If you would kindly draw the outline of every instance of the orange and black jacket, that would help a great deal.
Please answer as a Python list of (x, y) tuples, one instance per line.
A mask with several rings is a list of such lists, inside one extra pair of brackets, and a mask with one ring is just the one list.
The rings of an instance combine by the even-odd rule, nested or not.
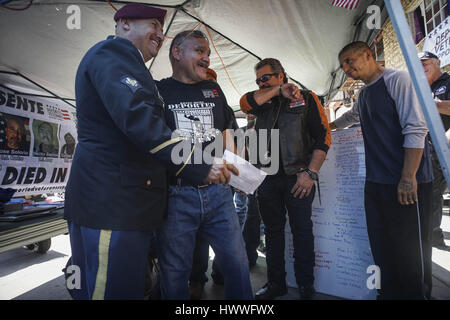
[(281, 162), (284, 170), (287, 175), (295, 174), (299, 168), (307, 166), (310, 162), (313, 151), (317, 149), (327, 152), (331, 144), (331, 135), (329, 125), (323, 107), (318, 98), (312, 91), (301, 91), (303, 98), (298, 100), (292, 101), (283, 97), (276, 97), (260, 106), (256, 102), (254, 98), (254, 92), (250, 92), (246, 94), (241, 98), (240, 103), (241, 110), (245, 113), (249, 113), (253, 114), (257, 117), (255, 126), (255, 130), (267, 129), (267, 141), (269, 141), (270, 129), (279, 129), (279, 138)]

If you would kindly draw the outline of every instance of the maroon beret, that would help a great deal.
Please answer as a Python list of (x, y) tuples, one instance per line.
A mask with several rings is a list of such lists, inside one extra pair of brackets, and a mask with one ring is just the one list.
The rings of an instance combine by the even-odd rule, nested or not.
[(142, 3), (128, 3), (116, 12), (114, 16), (114, 20), (117, 21), (122, 18), (137, 19), (151, 19), (153, 18), (159, 20), (162, 26), (164, 23), (164, 19), (167, 11), (163, 9), (156, 8)]

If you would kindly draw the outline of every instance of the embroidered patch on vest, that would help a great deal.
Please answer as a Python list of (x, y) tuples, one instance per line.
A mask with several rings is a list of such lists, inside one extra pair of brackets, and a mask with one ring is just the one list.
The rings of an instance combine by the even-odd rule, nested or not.
[(132, 77), (128, 76), (126, 76), (121, 79), (121, 83), (125, 84), (134, 94), (138, 89), (142, 88), (142, 87), (138, 81)]
[(302, 98), (294, 100), (291, 101), (289, 105), (289, 108), (294, 108), (298, 107), (303, 106), (305, 105), (305, 101), (303, 97)]

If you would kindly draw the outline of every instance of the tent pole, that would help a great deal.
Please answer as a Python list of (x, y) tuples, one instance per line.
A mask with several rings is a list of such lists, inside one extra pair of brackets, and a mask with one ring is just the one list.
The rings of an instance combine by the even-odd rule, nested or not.
[[(25, 79), (36, 86), (47, 92), (52, 95), (57, 99), (61, 100), (75, 108), (76, 108), (76, 106), (66, 100), (66, 98), (64, 98), (60, 97), (51, 91), (32, 80), (20, 73), (16, 72), (0, 71), (0, 73), (10, 74), (19, 76)], [(10, 88), (9, 90), (11, 90)]]
[[(183, 8), (181, 10), (186, 14), (197, 21), (202, 23), (207, 27), (226, 39), (237, 46), (245, 51), (259, 60), (263, 60), (261, 58), (252, 52), (240, 45), (223, 34), (204, 22), (205, 21), (202, 21), (198, 18), (192, 15)], [(308, 90), (308, 88), (298, 81), (290, 77), (290, 79), (299, 85), (302, 89), (307, 90)]]
[[(146, 4), (154, 7), (171, 8), (176, 8), (180, 6), (178, 5), (165, 5), (161, 4), (145, 3)], [(111, 0), (111, 3), (126, 4), (127, 4), (134, 1), (125, 1), (115, 0)], [(101, 2), (105, 4), (108, 4), (104, 1), (106, 0), (90, 0), (88, 1), (97, 2)], [(42, 3), (36, 3), (40, 5)], [(53, 2), (52, 5), (54, 4)], [(189, 1), (191, 0), (187, 0)], [(183, 4), (184, 6), (184, 3)]]
[[(0, 88), (3, 88), (12, 92), (15, 94), (26, 95), (26, 96), (43, 98), (54, 99), (62, 99), (54, 96), (52, 96), (28, 93), (24, 92), (18, 91), (14, 89), (8, 87), (4, 85), (0, 84)], [(63, 98), (66, 100), (76, 101), (75, 99), (69, 98)]]
[(437, 154), (440, 164), (448, 185), (450, 185), (450, 173), (449, 169), (450, 163), (450, 151), (448, 141), (446, 137), (443, 125), (434, 101), (431, 94), (430, 88), (424, 73), (423, 68), (417, 56), (417, 50), (414, 44), (408, 24), (401, 4), (399, 0), (384, 0), (402, 51), (423, 112), (428, 126), (433, 143), (433, 146)]
[(332, 79), (328, 93), (326, 97), (326, 102), (327, 104), (330, 98), (333, 88), (336, 78), (336, 72), (334, 71), (330, 74), (332, 75)]

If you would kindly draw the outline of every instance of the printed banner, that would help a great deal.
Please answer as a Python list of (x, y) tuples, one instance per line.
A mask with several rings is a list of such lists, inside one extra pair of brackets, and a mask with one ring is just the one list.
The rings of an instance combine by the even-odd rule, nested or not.
[(428, 51), (438, 56), (441, 62), (441, 68), (445, 66), (450, 63), (450, 47), (449, 43), (450, 39), (449, 35), (450, 29), (450, 20), (448, 16), (446, 19), (427, 35), (427, 37), (424, 43), (423, 51)]
[(14, 93), (6, 89), (0, 88), (0, 188), (12, 188), (17, 190), (14, 196), (32, 195), (46, 193), (64, 192), (69, 175), (74, 152), (77, 141), (76, 118), (76, 109), (58, 99), (41, 98)]

